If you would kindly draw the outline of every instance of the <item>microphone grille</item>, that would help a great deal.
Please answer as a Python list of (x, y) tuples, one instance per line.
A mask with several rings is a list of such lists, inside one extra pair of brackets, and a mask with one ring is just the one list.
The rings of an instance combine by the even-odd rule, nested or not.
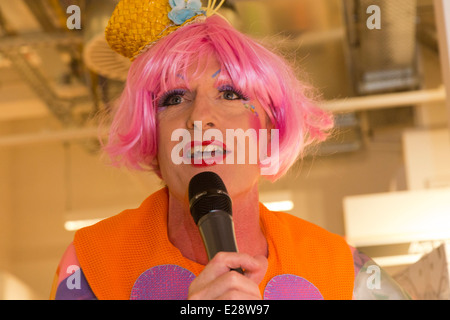
[(191, 180), (189, 184), (189, 198), (191, 214), (196, 224), (201, 217), (210, 212), (216, 210), (220, 210), (232, 214), (232, 204), (226, 188), (220, 176), (213, 172), (207, 171), (195, 175)]
[(227, 190), (220, 176), (213, 172), (209, 171), (205, 171), (200, 173), (196, 175), (190, 180), (189, 189), (189, 199), (192, 199), (196, 195), (206, 190), (213, 189), (221, 190), (227, 193)]

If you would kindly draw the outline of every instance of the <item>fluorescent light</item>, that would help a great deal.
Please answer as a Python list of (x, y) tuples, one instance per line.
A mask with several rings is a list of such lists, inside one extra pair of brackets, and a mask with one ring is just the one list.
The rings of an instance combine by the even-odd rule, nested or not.
[(67, 231), (75, 231), (81, 228), (89, 226), (94, 224), (102, 220), (101, 218), (97, 219), (93, 219), (75, 220), (70, 220), (65, 222), (64, 226)]
[(269, 210), (274, 211), (283, 211), (283, 212), (292, 210), (294, 206), (293, 202), (289, 200), (284, 200), (286, 201), (279, 201), (267, 202), (263, 203)]
[(271, 211), (278, 211), (282, 212), (291, 211), (294, 206), (292, 192), (289, 190), (279, 190), (277, 191), (272, 191), (264, 192), (260, 193), (259, 198), (262, 203)]
[(373, 194), (351, 196), (343, 198), (346, 236), (348, 243), (357, 247), (420, 241), (431, 241), (445, 239), (450, 239), (450, 188), (435, 188), (437, 189), (412, 190)]
[(423, 255), (424, 254), (411, 254), (407, 255), (402, 255), (383, 257), (373, 257), (372, 259), (381, 267), (386, 267), (404, 265), (408, 265), (416, 263)]
[(98, 222), (106, 218), (123, 211), (128, 208), (135, 208), (136, 204), (131, 203), (115, 206), (92, 208), (86, 208), (75, 210), (69, 210), (64, 213), (65, 221), (64, 228), (69, 231), (74, 231), (84, 227), (89, 226)]

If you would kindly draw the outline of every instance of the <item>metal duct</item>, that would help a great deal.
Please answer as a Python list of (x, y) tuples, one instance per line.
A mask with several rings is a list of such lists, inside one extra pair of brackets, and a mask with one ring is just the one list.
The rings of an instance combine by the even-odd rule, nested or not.
[(36, 19), (42, 28), (46, 32), (51, 32), (60, 31), (62, 28), (56, 14), (47, 1), (23, 0), (33, 14)]
[[(76, 79), (73, 87), (65, 83), (63, 77), (77, 77), (73, 69), (73, 65), (79, 52), (79, 48), (83, 41), (78, 32), (68, 32), (66, 27), (61, 26), (61, 16), (55, 11), (63, 9), (53, 0), (32, 1), (15, 2), (14, 5), (2, 6), (4, 13), (3, 30), (5, 34), (0, 45), (0, 53), (11, 62), (13, 67), (20, 73), (28, 84), (35, 92), (38, 97), (44, 101), (51, 112), (63, 123), (67, 125), (83, 124), (85, 116), (77, 114), (75, 106), (90, 104), (91, 100), (87, 93), (87, 89), (83, 86), (82, 79)], [(22, 4), (26, 4), (33, 15), (29, 16), (39, 22), (33, 29), (28, 28), (22, 29), (20, 24), (14, 24), (15, 28), (9, 27), (16, 16), (21, 14), (27, 7)], [(71, 89), (76, 89), (71, 93), (67, 92)], [(64, 90), (60, 90), (63, 85)], [(63, 60), (63, 52), (65, 56)]]
[[(384, 92), (415, 89), (419, 87), (420, 81), (417, 53), (416, 34), (416, 0), (343, 0), (347, 28), (349, 61), (349, 67), (351, 71), (355, 93), (361, 95)], [(374, 4), (380, 9), (381, 29), (370, 29), (367, 25), (367, 21), (374, 12), (366, 10)]]

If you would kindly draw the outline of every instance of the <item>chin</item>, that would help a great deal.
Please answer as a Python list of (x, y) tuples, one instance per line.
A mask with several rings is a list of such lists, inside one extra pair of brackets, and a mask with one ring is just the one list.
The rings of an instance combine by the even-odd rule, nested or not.
[[(259, 180), (260, 174), (259, 166), (215, 164), (216, 165), (193, 166), (195, 165), (180, 165), (177, 169), (169, 170), (164, 174), (163, 179), (168, 185), (170, 190), (170, 185), (172, 185), (178, 189), (182, 186), (187, 190), (191, 179), (198, 173), (209, 171), (216, 173), (221, 177), (230, 195), (233, 191), (238, 192), (252, 187)], [(178, 176), (178, 179), (173, 179), (174, 174)]]
[(251, 166), (237, 165), (217, 165), (207, 168), (205, 168), (201, 171), (210, 171), (214, 172), (219, 175), (222, 179), (229, 194), (232, 198), (241, 194), (247, 193), (252, 190), (259, 180), (259, 167), (256, 169)]

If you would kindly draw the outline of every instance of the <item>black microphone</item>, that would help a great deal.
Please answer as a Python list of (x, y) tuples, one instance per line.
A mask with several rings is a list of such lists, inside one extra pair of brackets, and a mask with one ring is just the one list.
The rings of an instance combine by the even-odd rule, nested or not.
[[(209, 261), (219, 252), (238, 252), (237, 248), (232, 217), (232, 201), (222, 180), (216, 173), (207, 171), (198, 174), (193, 177), (189, 184), (189, 199), (190, 211), (193, 218), (198, 227), (203, 240)], [(242, 268), (234, 269), (233, 270), (243, 274)]]

